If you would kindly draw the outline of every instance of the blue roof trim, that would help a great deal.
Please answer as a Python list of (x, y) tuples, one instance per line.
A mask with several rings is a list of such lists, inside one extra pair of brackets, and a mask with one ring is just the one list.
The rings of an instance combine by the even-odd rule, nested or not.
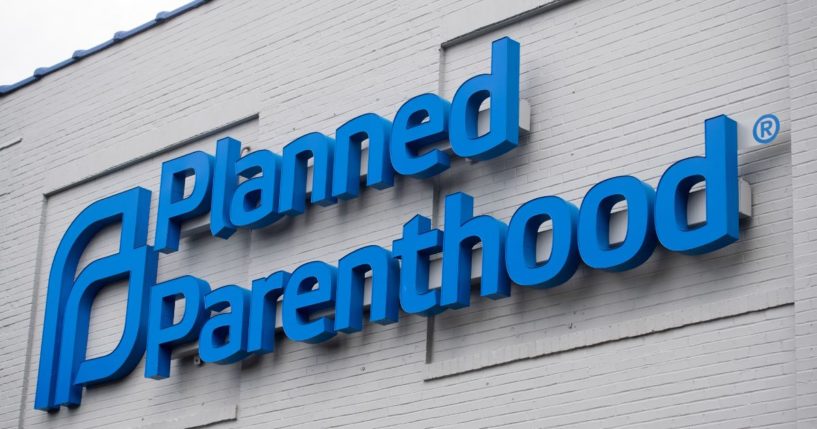
[(129, 38), (148, 30), (164, 22), (176, 17), (200, 6), (211, 0), (194, 0), (172, 11), (168, 11), (159, 12), (154, 19), (127, 31), (119, 31), (114, 34), (113, 38), (91, 48), (83, 50), (75, 50), (71, 57), (58, 63), (48, 67), (41, 67), (34, 70), (33, 75), (18, 82), (7, 85), (0, 85), (0, 98), (37, 81), (41, 78), (57, 71)]

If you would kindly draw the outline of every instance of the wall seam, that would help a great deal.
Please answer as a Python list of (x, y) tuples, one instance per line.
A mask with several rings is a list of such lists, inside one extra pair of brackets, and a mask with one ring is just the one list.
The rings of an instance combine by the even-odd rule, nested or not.
[(38, 295), (43, 262), (43, 252), (45, 233), (46, 216), (48, 201), (48, 197), (42, 196), (38, 233), (37, 246), (35, 253), (35, 264), (34, 281), (32, 286), (30, 312), (29, 317), (29, 323), (24, 371), (22, 382), (22, 392), (20, 398), (20, 404), (18, 418), (18, 428), (23, 429), (24, 414), (26, 409), (26, 400), (28, 396), (29, 383), (32, 370), (32, 355), (37, 312), (38, 310)]

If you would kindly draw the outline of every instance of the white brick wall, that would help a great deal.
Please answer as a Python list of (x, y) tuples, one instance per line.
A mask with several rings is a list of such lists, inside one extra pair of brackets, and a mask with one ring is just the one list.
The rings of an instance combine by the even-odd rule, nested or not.
[(817, 426), (817, 264), (815, 256), (817, 252), (817, 192), (815, 168), (817, 164), (817, 42), (817, 3), (805, 1), (789, 1), (787, 5), (789, 30), (787, 38), (791, 104), (792, 158), (794, 279), (795, 283), (795, 315), (797, 418), (799, 427), (807, 428)]
[[(785, 35), (785, 7), (764, 2), (705, 2), (696, 7), (678, 2), (656, 10), (655, 3), (579, 2), (566, 6), (446, 49), (443, 62), (446, 94), (450, 97), (463, 79), (487, 69), (490, 41), (507, 34), (522, 44), (521, 95), (532, 103), (532, 132), (521, 148), (496, 160), (472, 165), (462, 162), (443, 176), (443, 194), (464, 190), (476, 197), (476, 211), (508, 219), (519, 205), (538, 195), (559, 195), (578, 203), (591, 185), (611, 176), (633, 174), (654, 185), (667, 166), (684, 157), (704, 154), (703, 120), (719, 113), (734, 114), (784, 103), (788, 96), (785, 45), (778, 43)], [(753, 185), (754, 217), (741, 228), (741, 242), (710, 255), (689, 257), (658, 250), (648, 263), (627, 273), (606, 273), (582, 268), (566, 285), (549, 291), (518, 289), (513, 297), (497, 302), (479, 298), (466, 310), (446, 313), (437, 319), (434, 358), (448, 359), (484, 349), (561, 335), (733, 297), (791, 287), (791, 176), (789, 143), (782, 138), (772, 146), (756, 146), (741, 153), (739, 173)], [(780, 76), (761, 90), (735, 96), (736, 88), (752, 86), (771, 77)], [(723, 17), (713, 23), (711, 16)]]
[[(348, 0), (329, 4), (216, 0), (93, 56), (0, 99), (0, 292), (0, 427), (191, 427), (210, 424), (220, 427), (440, 426), (592, 427), (813, 427), (817, 422), (817, 265), (815, 164), (817, 141), (817, 8), (811, 0), (722, 0), (685, 2), (589, 0), (516, 2), (497, 19), (513, 18), (499, 26), (476, 14), (491, 0), (422, 2)], [(740, 148), (740, 175), (753, 186), (753, 217), (742, 225), (740, 242), (710, 255), (687, 257), (660, 250), (637, 270), (613, 275), (581, 269), (569, 283), (550, 291), (514, 289), (512, 297), (498, 302), (473, 298), (471, 308), (443, 313), (430, 326), (423, 317), (405, 316), (394, 326), (367, 325), (365, 331), (313, 346), (280, 339), (273, 354), (226, 366), (195, 366), (190, 359), (175, 360), (169, 380), (144, 380), (141, 366), (120, 382), (87, 389), (81, 407), (52, 414), (32, 410), (47, 274), (58, 240), (73, 217), (92, 200), (139, 184), (157, 192), (161, 161), (197, 149), (213, 151), (215, 139), (228, 134), (253, 147), (277, 150), (306, 131), (332, 132), (346, 120), (368, 111), (391, 117), (405, 98), (430, 90), (450, 97), (463, 79), (489, 70), (490, 41), (507, 34), (522, 43), (521, 91), (532, 107), (532, 130), (517, 150), (486, 163), (457, 162), (437, 182), (402, 179), (389, 191), (367, 190), (357, 199), (329, 207), (312, 207), (306, 214), (259, 231), (241, 232), (226, 241), (199, 234), (187, 235), (178, 253), (161, 257), (160, 279), (191, 273), (219, 286), (230, 282), (248, 286), (250, 279), (316, 259), (331, 262), (365, 244), (389, 245), (413, 214), (431, 216), (442, 207), (439, 195), (462, 190), (476, 196), (476, 211), (508, 219), (519, 204), (539, 195), (560, 195), (575, 202), (598, 180), (631, 173), (651, 183), (675, 160), (703, 153), (703, 119), (723, 113), (742, 118), (773, 111), (781, 117), (784, 131), (774, 144)], [(88, 354), (102, 355), (117, 343), (125, 289), (111, 285), (95, 300)], [(58, 168), (71, 178), (81, 178), (112, 152), (151, 140), (164, 135), (143, 160), (55, 193), (48, 173)], [(233, 117), (237, 100), (257, 100), (257, 118), (198, 139), (195, 135), (247, 116)], [(84, 254), (87, 262), (115, 249), (114, 231), (108, 231)], [(505, 357), (487, 366), (473, 357), (498, 353)], [(531, 343), (548, 352), (522, 354)], [(463, 23), (454, 30), (441, 25), (451, 21)]]

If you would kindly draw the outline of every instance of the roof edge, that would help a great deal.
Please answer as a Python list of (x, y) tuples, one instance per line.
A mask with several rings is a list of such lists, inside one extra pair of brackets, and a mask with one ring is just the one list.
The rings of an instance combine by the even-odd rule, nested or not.
[(112, 46), (137, 35), (200, 6), (212, 0), (194, 0), (171, 11), (163, 11), (158, 13), (154, 19), (131, 29), (126, 31), (117, 31), (112, 38), (91, 48), (83, 50), (76, 50), (71, 57), (58, 63), (48, 67), (40, 67), (34, 70), (33, 75), (14, 83), (7, 85), (0, 85), (0, 97), (7, 95), (33, 83), (48, 75), (52, 74), (81, 60), (104, 50)]

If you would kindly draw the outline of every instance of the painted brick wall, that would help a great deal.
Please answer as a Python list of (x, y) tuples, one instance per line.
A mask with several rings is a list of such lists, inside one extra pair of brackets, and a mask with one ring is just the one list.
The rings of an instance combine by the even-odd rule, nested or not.
[[(462, 162), (443, 176), (443, 194), (464, 191), (476, 197), (475, 210), (508, 220), (519, 205), (537, 196), (558, 195), (579, 205), (585, 192), (601, 180), (620, 175), (633, 175), (655, 186), (665, 169), (681, 158), (704, 154), (703, 120), (724, 113), (736, 117), (744, 112), (787, 105), (786, 26), (785, 6), (764, 1), (735, 3), (706, 1), (693, 5), (675, 2), (656, 9), (655, 3), (576, 2), (446, 49), (443, 62), (446, 95), (451, 96), (460, 83), (474, 74), (487, 71), (490, 41), (508, 34), (522, 44), (521, 93), (532, 105), (532, 131), (521, 148), (495, 161), (468, 165)], [(738, 173), (753, 185), (753, 217), (742, 226), (740, 243), (707, 255), (691, 257), (657, 251), (646, 264), (624, 273), (605, 273), (583, 267), (571, 281), (550, 291), (526, 290), (499, 302), (479, 298), (466, 310), (446, 313), (437, 319), (434, 356), (445, 360), (467, 353), (599, 327), (695, 305), (781, 289), (791, 290), (791, 175), (789, 143), (782, 138), (773, 145), (741, 148)]]
[[(817, 93), (817, 7), (809, 0), (723, 0), (684, 2), (519, 0), (497, 11), (491, 1), (408, 2), (347, 0), (325, 4), (215, 0), (0, 99), (0, 291), (4, 298), (0, 316), (0, 427), (333, 427), (463, 427), (507, 425), (518, 427), (811, 427), (817, 423), (817, 301), (815, 269)], [(424, 318), (404, 315), (396, 326), (368, 325), (364, 331), (312, 346), (279, 338), (275, 353), (228, 366), (196, 366), (190, 358), (175, 360), (169, 380), (144, 380), (141, 366), (118, 383), (86, 389), (81, 408), (50, 414), (32, 410), (48, 272), (59, 237), (75, 215), (91, 201), (138, 184), (157, 192), (161, 161), (198, 149), (213, 152), (215, 139), (229, 134), (254, 149), (279, 149), (310, 130), (333, 134), (335, 128), (356, 115), (372, 111), (390, 118), (405, 99), (426, 91), (451, 97), (463, 79), (489, 70), (490, 42), (507, 34), (522, 43), (521, 91), (532, 107), (532, 129), (518, 149), (498, 159), (482, 163), (456, 162), (438, 181), (399, 180), (394, 189), (365, 191), (358, 199), (327, 207), (311, 207), (305, 215), (223, 241), (203, 233), (186, 233), (179, 253), (161, 257), (160, 280), (190, 273), (219, 286), (231, 283), (248, 286), (251, 279), (312, 260), (335, 262), (348, 251), (367, 244), (389, 245), (415, 213), (438, 219), (444, 194), (462, 190), (476, 196), (476, 211), (507, 220), (518, 205), (536, 196), (559, 195), (578, 204), (591, 185), (614, 175), (633, 174), (652, 184), (673, 161), (703, 153), (703, 119), (722, 113), (746, 120), (771, 111), (781, 116), (783, 132), (774, 144), (740, 147), (740, 175), (752, 185), (753, 216), (741, 225), (741, 241), (721, 251), (694, 258), (659, 250), (643, 267), (620, 275), (582, 269), (565, 286), (548, 291), (514, 288), (512, 298), (494, 302), (473, 296), (471, 308), (443, 313), (430, 324)], [(113, 285), (97, 296), (92, 315), (89, 355), (103, 355), (118, 342), (125, 299), (124, 285)], [(104, 232), (83, 257), (87, 262), (115, 250), (115, 230)], [(117, 165), (115, 154), (141, 145), (155, 147), (129, 166)], [(84, 171), (107, 171), (82, 184), (60, 184), (55, 169), (79, 178)]]
[(793, 218), (794, 269), (795, 291), (795, 324), (797, 387), (797, 414), (799, 427), (807, 428), (817, 425), (817, 261), (817, 233), (817, 176), (814, 171), (817, 166), (817, 4), (806, 1), (791, 1), (787, 3), (789, 30), (788, 35), (788, 54), (791, 106)]

